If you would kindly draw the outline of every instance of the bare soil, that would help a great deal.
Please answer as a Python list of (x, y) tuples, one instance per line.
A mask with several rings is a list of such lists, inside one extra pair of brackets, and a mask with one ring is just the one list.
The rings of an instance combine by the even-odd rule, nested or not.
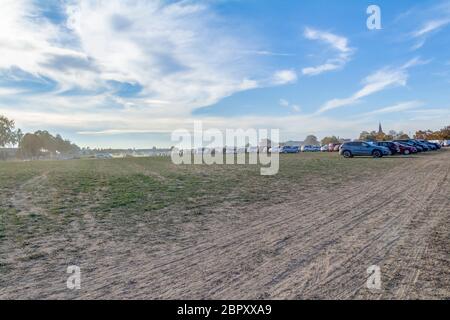
[[(85, 212), (83, 221), (69, 221), (64, 235), (56, 233), (40, 236), (24, 249), (4, 240), (0, 247), (7, 254), (3, 266), (9, 270), (0, 281), (0, 299), (7, 299), (296, 299), (450, 299), (450, 152), (440, 152), (431, 156), (408, 159), (408, 164), (388, 169), (369, 179), (353, 179), (331, 192), (327, 189), (312, 187), (310, 192), (303, 190), (288, 190), (284, 202), (275, 204), (268, 202), (237, 205), (224, 203), (210, 208), (213, 213), (194, 220), (179, 220), (179, 215), (167, 210), (165, 217), (175, 216), (172, 224), (143, 216), (140, 220), (126, 222), (131, 225), (124, 238), (106, 222), (100, 223), (90, 212)], [(68, 275), (64, 272), (69, 264), (80, 265), (82, 274), (82, 290), (69, 291), (65, 285)], [(46, 177), (41, 176), (22, 184), (11, 202), (21, 211), (28, 211), (25, 190)], [(366, 288), (367, 268), (377, 264), (381, 269), (381, 290), (370, 290)], [(25, 250), (32, 250), (35, 255), (33, 259)], [(174, 228), (181, 237), (173, 238)], [(34, 208), (38, 215), (43, 210)]]

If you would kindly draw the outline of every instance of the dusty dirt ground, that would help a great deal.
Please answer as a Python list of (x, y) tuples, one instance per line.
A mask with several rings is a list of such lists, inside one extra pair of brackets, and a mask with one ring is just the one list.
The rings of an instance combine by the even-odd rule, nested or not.
[[(142, 220), (127, 238), (119, 238), (107, 224), (99, 224), (87, 211), (82, 224), (73, 222), (64, 235), (47, 235), (35, 240), (30, 248), (46, 258), (25, 259), (26, 254), (11, 244), (3, 243), (2, 250), (8, 250), (8, 263), (15, 267), (1, 280), (0, 298), (7, 299), (283, 299), (450, 299), (450, 152), (442, 152), (428, 157), (410, 159), (409, 164), (387, 170), (374, 179), (348, 182), (331, 193), (315, 188), (310, 192), (290, 190), (286, 201), (280, 204), (266, 205), (253, 204), (237, 206), (231, 204), (211, 209), (216, 213), (191, 221), (179, 222), (176, 227), (182, 238), (171, 241), (161, 239), (166, 231), (169, 238), (170, 230), (151, 228), (158, 222)], [(71, 291), (66, 288), (66, 267), (74, 263), (81, 267), (82, 277), (81, 290)], [(367, 268), (377, 264), (381, 269), (381, 290), (366, 289)], [(19, 193), (11, 201), (22, 208), (27, 203), (25, 194)], [(41, 176), (27, 182), (28, 186), (46, 177)]]

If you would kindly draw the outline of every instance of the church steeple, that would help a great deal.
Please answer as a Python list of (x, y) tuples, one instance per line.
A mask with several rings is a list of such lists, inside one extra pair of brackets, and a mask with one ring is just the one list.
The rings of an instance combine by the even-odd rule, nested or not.
[(379, 128), (378, 132), (379, 134), (383, 133), (381, 122), (379, 124)]

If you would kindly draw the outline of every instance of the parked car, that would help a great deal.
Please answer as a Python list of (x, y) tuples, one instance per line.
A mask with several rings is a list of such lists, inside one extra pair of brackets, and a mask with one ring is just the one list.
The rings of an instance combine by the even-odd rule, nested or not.
[(442, 147), (441, 143), (436, 142), (428, 141), (429, 143), (435, 145), (437, 148), (437, 150), (441, 149)]
[(439, 143), (433, 142), (429, 142), (433, 144), (437, 147), (438, 150), (442, 148), (442, 145)]
[(428, 145), (425, 143), (420, 142), (417, 140), (410, 140), (417, 145), (418, 145), (423, 148), (423, 151), (428, 151), (432, 150), (432, 147)]
[(394, 140), (394, 142), (396, 142), (410, 146), (415, 147), (417, 150), (417, 152), (421, 152), (425, 151), (423, 147), (416, 143), (411, 140)]
[(291, 153), (299, 153), (300, 151), (299, 147), (297, 146), (283, 146), (281, 149), (281, 153), (286, 153), (284, 154)]
[(404, 144), (397, 142), (392, 142), (399, 146), (400, 152), (400, 154), (408, 155), (411, 154), (416, 153), (418, 152), (416, 148), (413, 146), (409, 146), (411, 145)]
[(396, 144), (394, 142), (382, 141), (378, 141), (376, 142), (372, 142), (376, 145), (386, 147), (391, 151), (391, 154), (399, 154), (400, 152), (400, 147)]
[(272, 147), (269, 149), (269, 153), (280, 153), (281, 151), (281, 147)]
[(301, 148), (302, 153), (303, 152), (315, 152), (320, 151), (317, 146), (307, 145), (303, 146)]
[(336, 145), (340, 145), (338, 144), (330, 143), (328, 146), (328, 150), (329, 152), (333, 152), (335, 148)]
[(438, 150), (440, 147), (440, 145), (438, 149), (438, 145), (430, 142), (426, 140), (425, 140), (420, 139), (415, 141), (419, 141), (417, 142), (424, 144), (431, 148), (433, 150)]
[(336, 144), (333, 149), (334, 152), (339, 152), (340, 150), (341, 144)]
[(350, 158), (356, 156), (372, 156), (375, 158), (380, 158), (387, 155), (391, 155), (391, 151), (386, 147), (373, 144), (365, 142), (348, 142), (343, 144), (340, 148), (340, 154), (346, 158)]
[(329, 150), (329, 146), (328, 145), (324, 145), (321, 147), (321, 151), (324, 152), (328, 152)]

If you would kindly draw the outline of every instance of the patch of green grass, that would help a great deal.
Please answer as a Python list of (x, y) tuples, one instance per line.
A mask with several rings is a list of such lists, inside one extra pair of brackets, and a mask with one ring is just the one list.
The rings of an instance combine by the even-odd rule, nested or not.
[[(352, 179), (364, 179), (398, 165), (402, 165), (414, 159), (387, 158), (379, 159), (365, 158), (345, 159), (334, 153), (304, 153), (280, 156), (280, 172), (274, 176), (261, 176), (259, 165), (174, 165), (169, 158), (134, 158), (103, 160), (46, 161), (26, 162), (5, 162), (0, 167), (1, 207), (6, 210), (10, 199), (30, 178), (42, 176), (37, 185), (28, 185), (20, 192), (28, 192), (30, 202), (35, 206), (43, 209), (48, 213), (47, 217), (29, 215), (18, 218), (9, 217), (7, 223), (19, 227), (39, 223), (41, 227), (34, 230), (43, 232), (56, 226), (66, 224), (87, 212), (91, 212), (99, 219), (137, 217), (143, 214), (156, 213), (168, 209), (189, 211), (198, 216), (205, 214), (211, 208), (226, 202), (238, 205), (261, 202), (272, 203), (283, 200), (289, 192), (317, 187), (331, 190)], [(6, 215), (2, 210), (0, 215)]]

